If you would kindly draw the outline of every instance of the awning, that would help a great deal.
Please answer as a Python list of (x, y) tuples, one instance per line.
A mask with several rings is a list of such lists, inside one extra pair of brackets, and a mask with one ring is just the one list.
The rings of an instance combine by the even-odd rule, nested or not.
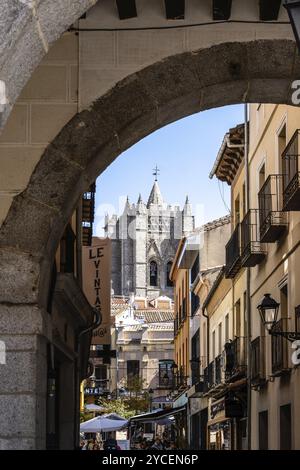
[(163, 409), (156, 410), (150, 413), (146, 413), (141, 415), (133, 416), (135, 417), (130, 418), (129, 423), (130, 424), (133, 422), (156, 422), (165, 418), (173, 416), (181, 412), (187, 411), (186, 410), (186, 405), (175, 408)]
[(113, 413), (103, 416), (99, 416), (87, 421), (80, 424), (80, 432), (90, 433), (107, 432), (116, 431), (121, 429), (127, 426), (128, 421), (121, 417)]

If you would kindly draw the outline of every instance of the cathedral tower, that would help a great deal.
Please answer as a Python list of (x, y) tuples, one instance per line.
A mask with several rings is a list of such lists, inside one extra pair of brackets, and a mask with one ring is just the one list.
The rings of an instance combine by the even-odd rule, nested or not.
[(130, 204), (128, 197), (123, 212), (120, 218), (114, 215), (106, 220), (105, 232), (109, 238), (113, 233), (112, 258), (112, 288), (115, 295), (128, 295), (132, 292), (139, 297), (147, 297), (152, 299), (162, 295), (173, 297), (173, 288), (169, 278), (169, 273), (180, 239), (194, 230), (194, 218), (188, 196), (182, 210), (177, 206), (171, 206), (164, 201), (158, 182), (158, 169), (155, 168), (155, 180), (146, 205), (140, 195), (136, 204)]

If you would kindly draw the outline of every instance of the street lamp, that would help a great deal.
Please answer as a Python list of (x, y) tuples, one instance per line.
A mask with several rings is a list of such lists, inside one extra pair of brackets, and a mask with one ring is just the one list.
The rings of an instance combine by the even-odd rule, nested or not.
[(277, 318), (280, 304), (273, 299), (270, 294), (265, 294), (263, 299), (257, 307), (258, 311), (259, 311), (262, 323), (271, 336), (280, 336), (285, 338), (291, 342), (293, 342), (296, 340), (300, 340), (300, 332), (286, 332), (276, 329)]
[(289, 17), (299, 50), (300, 52), (300, 1), (298, 0), (285, 0), (284, 7), (287, 9)]
[(257, 307), (259, 311), (261, 319), (262, 322), (267, 331), (271, 332), (277, 322), (278, 312), (280, 304), (275, 301), (271, 296), (270, 294), (265, 294), (264, 297), (260, 303)]

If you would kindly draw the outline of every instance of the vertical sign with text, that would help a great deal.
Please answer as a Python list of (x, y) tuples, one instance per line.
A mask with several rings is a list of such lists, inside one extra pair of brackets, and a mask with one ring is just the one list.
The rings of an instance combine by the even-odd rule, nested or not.
[(93, 237), (91, 247), (83, 247), (83, 255), (82, 259), (83, 265), (83, 289), (86, 296), (91, 305), (99, 312), (101, 319), (101, 323), (99, 327), (93, 331), (92, 344), (97, 345), (107, 345), (111, 343), (110, 326), (111, 294), (111, 240), (107, 238), (99, 238)]

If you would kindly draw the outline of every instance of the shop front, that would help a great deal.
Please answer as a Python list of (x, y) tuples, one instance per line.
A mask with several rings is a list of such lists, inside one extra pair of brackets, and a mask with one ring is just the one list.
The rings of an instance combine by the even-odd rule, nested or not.
[(245, 425), (246, 425), (245, 408), (244, 403), (232, 393), (227, 393), (226, 396), (218, 400), (210, 399), (209, 410), (209, 417), (207, 429), (207, 448), (210, 450), (235, 450), (244, 448), (243, 441)]
[(211, 400), (209, 408), (209, 416), (207, 438), (207, 448), (210, 450), (233, 450), (233, 423), (232, 419), (226, 417), (226, 413), (225, 398), (213, 402)]

